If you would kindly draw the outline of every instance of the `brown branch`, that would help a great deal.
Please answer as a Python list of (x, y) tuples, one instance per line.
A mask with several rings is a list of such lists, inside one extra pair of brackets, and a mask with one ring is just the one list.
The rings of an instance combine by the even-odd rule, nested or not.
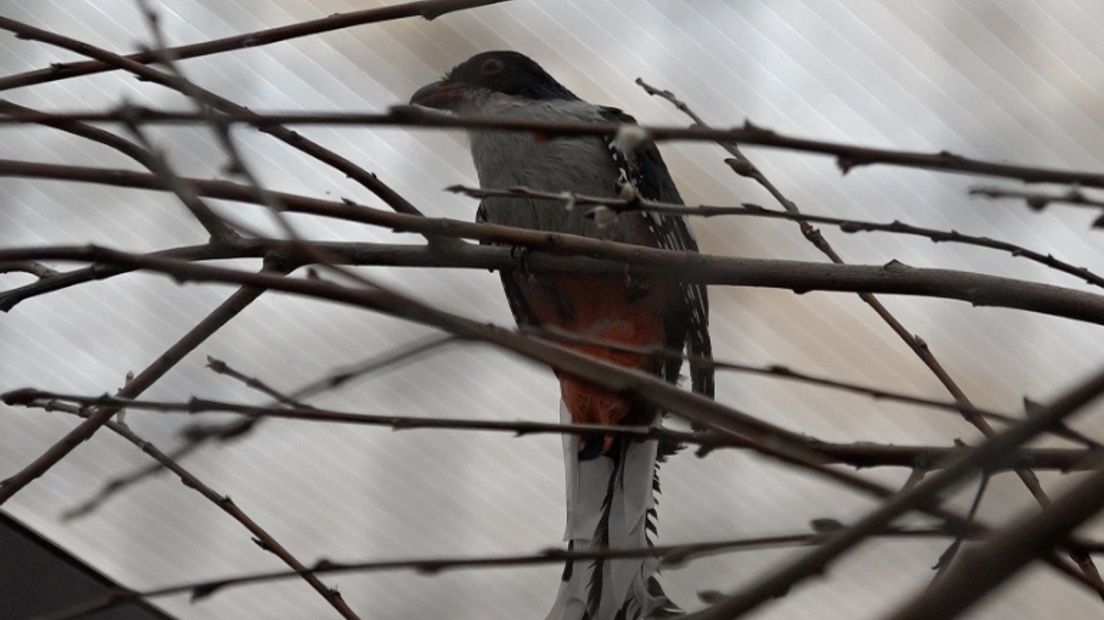
[[(822, 573), (830, 562), (870, 536), (892, 524), (893, 520), (909, 511), (938, 500), (939, 496), (965, 480), (970, 474), (1003, 461), (1023, 444), (1104, 394), (1104, 369), (1100, 369), (1065, 393), (1051, 403), (1016, 425), (998, 434), (976, 448), (968, 451), (958, 460), (909, 489), (889, 499), (850, 527), (840, 531), (816, 549), (789, 562), (782, 568), (757, 579), (741, 592), (725, 599), (703, 611), (686, 616), (687, 620), (729, 619), (753, 610), (770, 598), (784, 592), (803, 579)], [(990, 573), (971, 574), (969, 580), (994, 578), (1001, 574), (995, 571)], [(1097, 481), (1098, 489), (1104, 489), (1104, 481)], [(1093, 481), (1100, 477), (1094, 474)]]
[(59, 272), (45, 265), (32, 261), (12, 261), (0, 263), (0, 273), (11, 273), (18, 272), (27, 273), (35, 276), (39, 281), (59, 276)]
[[(676, 568), (690, 560), (709, 555), (820, 544), (828, 532), (817, 532), (653, 546), (642, 548), (618, 548), (574, 550), (553, 547), (531, 554), (412, 559), (354, 562), (335, 562), (322, 559), (309, 569), (314, 574), (410, 570), (425, 575), (434, 575), (446, 570), (536, 566), (574, 561), (652, 557), (659, 558), (661, 566)], [(126, 603), (139, 598), (151, 598), (190, 593), (193, 600), (204, 598), (224, 589), (287, 579), (299, 574), (291, 571), (275, 571), (177, 584), (144, 591), (116, 590), (100, 598), (42, 617), (37, 620), (69, 620)], [(893, 528), (879, 534), (887, 538), (941, 538), (950, 535), (947, 530), (926, 528)]]
[[(143, 164), (148, 156), (148, 152), (140, 146), (116, 134), (94, 126), (78, 122), (52, 122), (44, 119), (40, 124), (61, 130), (99, 143), (112, 148)], [(16, 104), (8, 100), (0, 99), (0, 114), (8, 115), (15, 114), (45, 114), (37, 110)]]
[[(792, 261), (721, 257), (694, 253), (669, 251), (570, 235), (441, 218), (425, 218), (354, 205), (273, 192), (292, 211), (387, 227), (399, 231), (466, 238), (620, 261), (639, 266), (641, 275), (664, 273), (688, 282), (786, 288), (797, 291), (824, 290), (919, 295), (959, 299), (980, 306), (1003, 306), (1104, 324), (1104, 296), (1043, 284), (951, 270), (914, 268), (893, 260), (885, 266), (837, 265)], [(11, 175), (87, 181), (129, 187), (164, 188), (164, 179), (140, 172), (0, 160), (0, 176)], [(460, 246), (428, 251), (418, 258), (421, 265), (434, 256), (449, 267), (514, 268), (517, 261), (489, 260), (487, 249)], [(186, 178), (200, 195), (246, 202), (257, 201), (251, 187), (227, 182)], [(585, 269), (587, 273), (614, 272), (624, 275), (624, 265), (580, 267), (580, 262), (543, 259), (529, 255), (525, 266), (541, 270), (540, 263), (555, 264), (558, 268)], [(43, 256), (26, 256), (24, 250), (0, 251), (0, 260), (47, 258)], [(80, 258), (71, 252), (68, 258)]]
[[(997, 162), (965, 157), (945, 151), (929, 153), (870, 147), (784, 135), (746, 122), (742, 127), (718, 128), (644, 125), (639, 127), (651, 141), (684, 141), (729, 142), (803, 152), (834, 157), (840, 170), (845, 173), (859, 166), (886, 165), (950, 173), (1018, 179), (1027, 183), (1055, 183), (1104, 188), (1104, 174)], [(560, 136), (612, 136), (628, 125), (605, 122), (550, 121), (521, 118), (446, 114), (415, 106), (395, 106), (383, 113), (337, 112), (257, 112), (229, 109), (224, 109), (225, 121), (252, 125), (264, 131), (285, 125), (344, 125), (515, 131)], [(7, 123), (53, 121), (122, 122), (122, 115), (118, 111), (96, 112), (63, 112), (53, 114), (15, 115), (0, 118), (0, 124)], [(201, 116), (194, 113), (145, 109), (137, 111), (138, 122), (159, 123), (201, 123)], [(0, 16), (0, 28), (25, 31), (30, 27)], [(40, 30), (32, 38), (38, 39), (51, 34)]]
[[(930, 584), (934, 583), (943, 577), (952, 564), (955, 557), (965, 541), (965, 537), (956, 535), (950, 544), (939, 557), (936, 563), (932, 568), (935, 572)], [(975, 519), (979, 508), (991, 479), (991, 469), (982, 473), (974, 498), (966, 515), (968, 519)]]
[[(374, 357), (366, 362), (338, 369), (301, 387), (287, 395), (280, 394), (287, 401), (298, 401), (337, 387), (351, 380), (412, 358), (454, 341), (450, 335), (420, 341), (408, 346)], [(191, 424), (181, 432), (186, 441), (173, 450), (170, 456), (176, 459), (181, 459), (197, 450), (209, 440), (228, 441), (240, 438), (252, 430), (264, 419), (246, 417), (239, 420), (215, 425)], [(151, 476), (163, 471), (159, 464), (153, 464), (110, 479), (91, 497), (63, 513), (63, 519), (72, 519), (89, 514), (113, 496)], [(253, 381), (262, 382), (246, 376), (246, 385), (251, 386)], [(236, 370), (234, 375), (227, 375), (237, 378)]]
[[(237, 234), (226, 225), (216, 213), (191, 191), (189, 187), (171, 172), (165, 159), (156, 149), (152, 148), (137, 124), (131, 123), (127, 125), (143, 144), (140, 145), (105, 130), (82, 123), (46, 123), (44, 124), (113, 148), (133, 159), (155, 174), (164, 174), (172, 190), (193, 215), (207, 231), (212, 241), (216, 243), (235, 238)], [(34, 113), (37, 111), (0, 99), (0, 114)]]
[[(163, 467), (175, 473), (186, 487), (193, 489), (199, 493), (244, 526), (254, 536), (253, 541), (263, 550), (271, 552), (291, 568), (294, 575), (299, 575), (314, 589), (318, 592), (347, 620), (359, 620), (358, 616), (350, 609), (337, 590), (325, 586), (314, 574), (274, 537), (249, 516), (228, 496), (219, 493), (159, 449), (152, 443), (133, 432), (127, 425), (109, 420), (104, 424), (111, 430), (136, 446), (159, 463)], [(87, 407), (77, 407), (54, 403), (43, 404), (47, 409), (63, 411), (87, 418), (90, 414)]]
[(965, 552), (960, 560), (948, 570), (945, 576), (888, 617), (892, 620), (920, 620), (955, 617), (1025, 567), (1028, 563), (1069, 538), (1071, 532), (1104, 509), (1104, 469), (1098, 469), (1041, 512), (1029, 511), (1022, 513), (1018, 519), (983, 545)]
[[(868, 396), (876, 400), (885, 400), (916, 405), (950, 412), (974, 415), (1006, 423), (1016, 423), (1020, 418), (977, 407), (971, 403), (942, 401), (886, 390), (882, 388), (831, 379), (793, 370), (785, 366), (775, 364), (765, 365), (753, 365), (687, 355), (677, 351), (660, 347), (636, 347), (613, 341), (589, 337), (554, 328), (521, 327), (520, 331), (536, 334), (556, 341), (578, 343), (605, 348), (609, 350), (660, 357), (666, 359), (681, 359), (719, 370), (734, 371), (795, 381)], [(1104, 448), (1102, 444), (1060, 423), (1052, 432), (1056, 435), (1092, 448)]]
[[(896, 316), (872, 293), (859, 293), (860, 299), (873, 309), (876, 313), (921, 360), (955, 399), (959, 403), (972, 406), (970, 399), (934, 355), (924, 340), (906, 328)], [(723, 142), (719, 144), (735, 157), (726, 161), (735, 172), (755, 180), (763, 187), (782, 205), (786, 212), (796, 215), (801, 213), (796, 204), (788, 198), (742, 153), (735, 142)], [(810, 225), (808, 219), (800, 221), (800, 228), (806, 239), (834, 263), (841, 264), (846, 263), (816, 227)], [(1017, 468), (1017, 473), (1026, 487), (1042, 507), (1049, 505), (1049, 499), (1037, 477), (1030, 469)], [(704, 122), (670, 91), (660, 91), (648, 85), (638, 78), (636, 82), (650, 94), (661, 96), (674, 104), (700, 126), (705, 126)], [(1098, 588), (1104, 589), (1104, 582), (1088, 555), (1075, 555), (1071, 558), (1079, 565), (1086, 577), (1096, 582)], [(982, 417), (963, 410), (963, 417), (986, 437), (992, 437), (996, 430)], [(951, 562), (960, 545), (954, 543), (940, 559), (940, 566), (946, 566)], [(968, 517), (972, 518), (986, 486), (983, 482)], [(1034, 257), (1047, 265), (1047, 258), (1035, 252)], [(1100, 281), (1098, 277), (1088, 282), (1099, 285)], [(1016, 248), (1009, 248), (1005, 246), (1016, 256)]]
[(284, 394), (257, 378), (248, 376), (233, 369), (223, 361), (208, 355), (206, 367), (215, 373), (230, 377), (241, 382), (250, 388), (272, 397), (278, 403), (292, 407), (303, 408), (307, 407), (298, 400)]
[[(374, 290), (350, 289), (319, 280), (278, 277), (263, 273), (250, 273), (156, 257), (93, 248), (91, 259), (114, 262), (172, 275), (173, 279), (224, 282), (269, 289), (356, 306), (442, 329), (464, 339), (483, 341), (510, 351), (619, 393), (631, 393), (656, 407), (727, 434), (741, 437), (756, 451), (778, 461), (803, 468), (853, 489), (882, 498), (895, 496), (892, 489), (846, 472), (824, 466), (806, 446), (804, 437), (697, 394), (685, 392), (648, 374), (632, 370), (566, 349), (442, 311), (400, 294), (382, 288)], [(975, 532), (986, 528), (942, 507), (925, 502), (913, 507), (946, 521), (955, 528)], [(1095, 591), (1097, 585), (1056, 557), (1050, 556), (1047, 561), (1064, 574)], [(958, 463), (969, 462), (973, 454), (991, 455), (990, 442), (966, 454)], [(1024, 425), (1050, 421), (1048, 413), (1044, 411), (1011, 429), (1022, 429)]]
[[(140, 373), (132, 379), (117, 394), (125, 398), (137, 397), (166, 373), (185, 356), (212, 334), (219, 329), (262, 294), (263, 288), (242, 287), (216, 308), (211, 313), (185, 334)], [(43, 474), (81, 443), (90, 437), (118, 411), (112, 408), (99, 408), (92, 411), (85, 420), (50, 447), (41, 455), (12, 476), (0, 482), (0, 504), (4, 503), (25, 486)]]
[[(720, 360), (708, 360), (714, 368), (778, 377), (870, 396), (875, 398), (956, 412), (965, 412), (1005, 423), (1016, 422), (1016, 418), (997, 412), (962, 403), (948, 402), (808, 374), (775, 364), (760, 366)], [(432, 266), (464, 266), (450, 260), (449, 256), (429, 252), (422, 246), (308, 241), (323, 246), (329, 254), (339, 258), (349, 265)], [(97, 264), (92, 266), (61, 273), (48, 279), (0, 293), (0, 309), (7, 310), (23, 299), (95, 279), (103, 279), (130, 272), (136, 268)], [(232, 242), (229, 247), (189, 246), (157, 252), (151, 255), (190, 260), (260, 257), (267, 253), (279, 256), (284, 250), (265, 241), (244, 239)], [(536, 330), (525, 330), (558, 341), (577, 342), (618, 350), (670, 358), (674, 356), (704, 364), (705, 359), (694, 359), (679, 352), (651, 347), (630, 347), (620, 343), (584, 337), (577, 334), (550, 329)], [(1089, 447), (1100, 447), (1100, 443), (1060, 424), (1054, 433)], [(487, 253), (504, 264), (513, 264), (507, 248), (470, 248), (477, 254)], [(358, 373), (353, 369), (348, 369), (320, 382), (339, 382)], [(428, 346), (438, 346), (441, 341), (432, 341)], [(578, 268), (585, 271), (588, 265), (580, 264)], [(465, 256), (470, 250), (466, 248), (459, 255)], [(539, 253), (530, 256), (539, 261)], [(420, 344), (414, 352), (421, 353)]]
[[(367, 24), (418, 16), (431, 20), (451, 12), (500, 3), (509, 0), (422, 0), (388, 6), (330, 15), (326, 17), (197, 43), (167, 48), (166, 52), (179, 60), (266, 45), (277, 42)], [(119, 69), (117, 65), (93, 60), (80, 62), (54, 63), (49, 67), (0, 78), (0, 91)], [(128, 60), (141, 63), (156, 62), (156, 53), (149, 50), (124, 56)]]
[(1074, 187), (1061, 194), (1034, 192), (998, 187), (974, 187), (969, 190), (970, 196), (981, 196), (992, 199), (1000, 199), (1009, 198), (1023, 200), (1028, 207), (1035, 211), (1041, 211), (1053, 204), (1061, 204), (1098, 210), (1102, 214), (1091, 224), (1095, 228), (1104, 227), (1104, 200), (1090, 198), (1078, 188)]
[[(0, 394), (0, 400), (10, 406), (50, 408), (60, 401), (77, 405), (173, 413), (199, 414), (209, 412), (234, 413), (252, 419), (271, 418), (386, 427), (392, 430), (437, 429), (509, 433), (517, 437), (541, 434), (608, 435), (643, 440), (653, 439), (700, 446), (710, 451), (719, 448), (749, 448), (748, 443), (736, 437), (720, 435), (714, 432), (689, 432), (659, 427), (617, 426), (593, 424), (566, 424), (535, 422), (368, 414), (326, 409), (295, 403), (294, 399), (281, 394), (279, 400), (289, 406), (259, 406), (194, 397), (186, 402), (153, 401), (113, 397), (108, 395), (88, 396), (25, 388)], [(917, 470), (939, 469), (971, 448), (965, 445), (952, 447), (887, 445), (866, 442), (854, 443), (837, 443), (806, 437), (806, 446), (821, 457), (824, 464), (840, 464), (858, 468), (883, 467), (905, 467)], [(1104, 449), (1044, 449), (1021, 449), (1012, 457), (992, 468), (998, 470), (1023, 466), (1067, 472), (1096, 469), (1104, 460)]]
[[(15, 32), (18, 37), (41, 41), (92, 58), (193, 97), (200, 98), (204, 104), (221, 111), (229, 123), (230, 115), (254, 115), (250, 110), (212, 92), (167, 73), (153, 69), (141, 63), (92, 45), (20, 22), (0, 15), (0, 28)], [(397, 212), (410, 215), (422, 215), (417, 208), (376, 176), (344, 157), (282, 126), (271, 124), (259, 129), (312, 157), (336, 169), (365, 187)], [(141, 122), (141, 108), (129, 106), (119, 112), (122, 122)], [(5, 116), (0, 116), (0, 122), (35, 114), (14, 111)], [(427, 237), (431, 244), (452, 243), (448, 240)], [(208, 121), (205, 113), (194, 113), (194, 119)], [(453, 0), (452, 4), (462, 8), (462, 0)], [(447, 5), (442, 5), (435, 10), (442, 10)]]
[[(1104, 278), (1085, 267), (1078, 267), (1047, 254), (1034, 251), (1017, 244), (987, 237), (963, 234), (954, 230), (949, 231), (916, 226), (898, 221), (883, 223), (802, 213), (797, 211), (779, 211), (748, 203), (737, 206), (687, 205), (643, 199), (629, 199), (582, 195), (571, 192), (547, 192), (524, 187), (514, 187), (502, 189), (486, 189), (454, 185), (444, 188), (448, 191), (474, 198), (501, 197), (521, 197), (539, 200), (559, 201), (580, 206), (591, 205), (608, 208), (616, 212), (635, 211), (666, 213), (675, 215), (708, 217), (725, 216), (748, 216), (832, 225), (846, 233), (869, 232), (883, 232), (924, 237), (935, 243), (945, 242), (965, 244), (1008, 252), (1014, 257), (1021, 257), (1076, 277), (1098, 287), (1104, 287)], [(819, 234), (814, 228), (803, 226), (803, 231), (810, 230), (810, 234)]]
[[(251, 273), (157, 257), (94, 248), (95, 260), (139, 266), (144, 270), (163, 273), (179, 281), (198, 281), (221, 282), (274, 290), (351, 305), (443, 329), (462, 339), (482, 341), (502, 348), (619, 393), (629, 392), (655, 406), (728, 435), (740, 437), (758, 452), (783, 462), (803, 467), (855, 489), (881, 497), (893, 495), (892, 489), (850, 474), (824, 467), (806, 446), (807, 438), (700, 395), (683, 391), (651, 375), (590, 357), (575, 351), (436, 309), (409, 297), (384, 289), (371, 290), (353, 289), (318, 280), (281, 277), (262, 273)], [(938, 506), (921, 506), (922, 510), (973, 531), (963, 518)]]

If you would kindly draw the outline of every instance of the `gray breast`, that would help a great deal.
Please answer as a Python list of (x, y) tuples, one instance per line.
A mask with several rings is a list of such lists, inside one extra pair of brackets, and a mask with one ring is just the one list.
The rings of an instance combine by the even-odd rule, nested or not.
[[(612, 197), (616, 195), (617, 171), (603, 139), (595, 137), (577, 138), (539, 138), (529, 133), (481, 131), (469, 133), (472, 155), (482, 188), (505, 188), (520, 186), (547, 191), (569, 191), (577, 193)], [(591, 218), (584, 217), (591, 207), (580, 207), (568, 211), (561, 202), (495, 198), (483, 200), (484, 216), (488, 222), (625, 241), (625, 224), (629, 217), (639, 220), (639, 214), (627, 214), (601, 227)], [(597, 107), (584, 102), (535, 102), (497, 95), (484, 96), (473, 108), (479, 113), (553, 120), (601, 120)]]

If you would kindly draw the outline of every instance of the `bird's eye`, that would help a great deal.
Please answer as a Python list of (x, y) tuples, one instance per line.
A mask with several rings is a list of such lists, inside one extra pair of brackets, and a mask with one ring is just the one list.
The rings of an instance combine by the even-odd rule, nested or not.
[(488, 76), (497, 74), (503, 71), (504, 65), (502, 61), (493, 57), (483, 62), (480, 68), (481, 75)]

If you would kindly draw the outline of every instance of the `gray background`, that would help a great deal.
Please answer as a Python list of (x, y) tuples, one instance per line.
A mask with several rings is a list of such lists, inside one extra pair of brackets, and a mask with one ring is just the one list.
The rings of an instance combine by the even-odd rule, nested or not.
[[(947, 149), (984, 158), (1088, 169), (1103, 167), (1104, 6), (1091, 0), (970, 2), (762, 1), (541, 2), (525, 0), (441, 18), (371, 25), (182, 63), (191, 79), (240, 103), (261, 110), (380, 110), (479, 50), (509, 48), (527, 52), (583, 98), (623, 107), (647, 123), (684, 123), (683, 117), (632, 84), (636, 76), (676, 91), (710, 121), (734, 125), (746, 119), (791, 134), (919, 150)], [(229, 447), (205, 450), (186, 462), (197, 474), (236, 501), (304, 561), (532, 551), (558, 542), (563, 529), (561, 457), (557, 438), (374, 429), (276, 421)], [(148, 462), (139, 451), (104, 430), (4, 507), (112, 577), (137, 588), (281, 567), (279, 560), (257, 549), (241, 526), (167, 475), (145, 482), (83, 520), (62, 524), (58, 513), (91, 494), (105, 479)], [(115, 389), (224, 298), (229, 287), (177, 285), (162, 277), (136, 275), (90, 284), (24, 303), (0, 318), (0, 390), (28, 385), (93, 394)], [(965, 194), (970, 178), (880, 168), (858, 169), (842, 179), (829, 158), (751, 149), (753, 160), (808, 212), (918, 224), (1002, 237), (1082, 265), (1101, 266), (1100, 234), (1086, 230), (1093, 214), (1060, 207), (1035, 215), (1019, 205), (972, 201)], [(945, 399), (931, 374), (854, 295), (715, 287), (711, 291), (717, 357), (773, 364)], [(1013, 411), (1024, 395), (1044, 399), (1102, 362), (1099, 327), (947, 301), (886, 297), (889, 307), (928, 344), (978, 404)], [(257, 401), (255, 394), (202, 368), (208, 353), (289, 390), (333, 368), (429, 334), (396, 319), (270, 294), (249, 308), (147, 393), (154, 399), (183, 399), (193, 395)], [(659, 523), (662, 543), (802, 531), (813, 517), (852, 519), (873, 505), (865, 499), (742, 452), (721, 452), (702, 460), (683, 455), (665, 468)], [(316, 399), (315, 404), (395, 414), (553, 420), (558, 388), (551, 373), (484, 346), (455, 347)], [(52, 182), (0, 179), (0, 246), (97, 242), (134, 251), (203, 242), (205, 234), (167, 194)], [(326, 577), (365, 618), (512, 618), (541, 616), (552, 600), (560, 568), (454, 571), (432, 578), (402, 573)], [(828, 439), (944, 444), (978, 437), (955, 416), (728, 373), (718, 380), (718, 398), (782, 425)], [(311, 127), (302, 132), (375, 172), (431, 215), (471, 219), (475, 204), (440, 191), (446, 184), (475, 182), (462, 136), (443, 132)], [(759, 617), (873, 618), (927, 582), (943, 542), (867, 543), (830, 571), (763, 610)], [(376, 4), (330, 0), (171, 1), (161, 4), (164, 25), (174, 45), (239, 33)], [(1080, 287), (1075, 279), (999, 253), (913, 239), (824, 231), (848, 261), (954, 267)], [(0, 13), (124, 52), (148, 38), (130, 1), (0, 1)], [(495, 274), (476, 271), (374, 270), (372, 275), (451, 311), (501, 324), (511, 323)], [(159, 600), (168, 611), (189, 618), (315, 618), (334, 614), (303, 582), (228, 590), (192, 606), (184, 596)], [(377, 203), (365, 190), (265, 135), (239, 130), (247, 157), (273, 189)], [(3, 93), (17, 103), (44, 109), (96, 108), (130, 100), (169, 108), (183, 104), (173, 93), (116, 72)], [(1099, 601), (1041, 569), (1033, 569), (976, 610), (977, 618), (1081, 617), (1099, 611)], [(791, 223), (730, 219), (694, 223), (704, 250), (714, 254), (822, 260)], [(770, 201), (761, 189), (729, 172), (715, 146), (671, 144), (662, 149), (687, 202)], [(671, 597), (690, 608), (702, 589), (732, 589), (794, 552), (758, 551), (706, 559), (664, 574)], [(134, 167), (117, 153), (50, 129), (0, 129), (0, 158)], [(62, 414), (0, 408), (0, 476), (22, 467), (75, 424)], [(183, 173), (215, 177), (223, 160), (207, 132), (193, 127), (153, 131)], [(0, 73), (8, 74), (75, 58), (67, 52), (0, 34)], [(994, 481), (981, 511), (994, 524), (1032, 503), (1017, 479), (1005, 474)], [(321, 239), (417, 241), (370, 228), (297, 218), (300, 229)], [(127, 422), (159, 445), (173, 446), (185, 418), (133, 412)], [(226, 205), (224, 211), (264, 225), (268, 219), (256, 206)], [(868, 475), (898, 485), (908, 472), (882, 469)], [(1104, 437), (1099, 407), (1079, 424)], [(1048, 488), (1059, 490), (1071, 481), (1047, 475)], [(10, 274), (0, 285), (15, 286), (27, 278)]]

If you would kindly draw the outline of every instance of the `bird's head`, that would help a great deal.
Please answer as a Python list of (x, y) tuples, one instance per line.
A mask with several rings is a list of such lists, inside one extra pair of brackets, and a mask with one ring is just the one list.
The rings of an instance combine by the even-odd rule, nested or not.
[(537, 100), (578, 100), (575, 95), (551, 76), (537, 63), (525, 55), (511, 51), (488, 51), (476, 55), (455, 67), (442, 79), (420, 88), (410, 99), (409, 103), (451, 111), (472, 95), (495, 93)]

